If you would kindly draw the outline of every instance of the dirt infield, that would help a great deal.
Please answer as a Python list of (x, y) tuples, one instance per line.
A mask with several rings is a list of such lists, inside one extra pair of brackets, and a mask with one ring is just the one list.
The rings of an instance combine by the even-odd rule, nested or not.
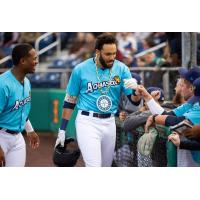
[[(52, 161), (53, 150), (54, 148), (56, 138), (54, 135), (47, 133), (39, 133), (40, 141), (40, 147), (36, 150), (32, 150), (29, 146), (29, 144), (26, 136), (24, 136), (26, 141), (27, 150), (27, 154), (26, 167), (55, 167)], [(82, 158), (83, 157), (80, 157), (76, 165), (76, 167), (83, 167), (84, 165)], [(68, 147), (71, 149), (76, 148), (76, 146), (77, 145), (73, 144)]]

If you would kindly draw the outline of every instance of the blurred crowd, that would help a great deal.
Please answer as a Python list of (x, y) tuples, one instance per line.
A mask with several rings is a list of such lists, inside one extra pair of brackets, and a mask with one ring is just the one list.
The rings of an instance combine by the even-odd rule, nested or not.
[[(110, 33), (115, 35), (118, 41), (118, 50), (117, 59), (122, 61), (130, 67), (143, 67), (148, 66), (152, 67), (173, 66), (180, 66), (181, 62), (181, 32), (116, 32), (113, 33)], [(94, 52), (94, 45), (96, 37), (102, 33), (98, 32), (62, 32), (58, 34), (61, 40), (61, 49), (66, 51), (67, 53), (60, 58), (57, 59), (54, 63), (64, 64), (73, 68), (76, 64), (89, 57), (93, 56)], [(38, 32), (0, 32), (0, 58), (4, 57), (10, 54), (12, 48), (15, 44), (20, 43), (29, 43), (34, 46), (37, 38), (44, 33)], [(167, 42), (167, 45), (163, 48), (159, 49), (156, 51), (147, 53), (143, 56), (137, 58), (134, 56), (145, 50), (155, 46), (164, 42)], [(49, 43), (54, 41), (58, 35), (56, 33), (44, 40), (40, 47), (41, 48)]]
[[(168, 67), (181, 66), (181, 32), (112, 32), (109, 34), (114, 34), (118, 42), (118, 46), (117, 59), (123, 62), (128, 66), (132, 68), (147, 67), (153, 68), (153, 70), (144, 72), (144, 86), (154, 86), (163, 87), (163, 71), (159, 70), (163, 67)], [(79, 63), (86, 59), (94, 56), (95, 51), (94, 46), (96, 38), (102, 32), (62, 32), (58, 33), (54, 33), (43, 39), (39, 44), (39, 50), (47, 46), (53, 42), (59, 37), (61, 41), (61, 54), (58, 58), (54, 53), (56, 49), (51, 49), (40, 57), (40, 63), (46, 62), (49, 68), (68, 68), (72, 69)], [(18, 43), (29, 43), (35, 47), (35, 40), (44, 33), (40, 32), (0, 32), (0, 59), (11, 54), (12, 48)], [(31, 81), (33, 88), (44, 88), (49, 87), (56, 88), (60, 88), (61, 84), (60, 73), (55, 73), (53, 74), (49, 73), (45, 74), (37, 73), (29, 77)], [(141, 56), (140, 53), (142, 52), (165, 42), (165, 46), (155, 51), (146, 53), (147, 54)], [(175, 84), (175, 77), (177, 76), (177, 72), (170, 72), (170, 88), (173, 88)], [(8, 68), (12, 67), (12, 61), (8, 59), (8, 61), (0, 65), (1, 68)], [(170, 91), (170, 96), (172, 95)]]

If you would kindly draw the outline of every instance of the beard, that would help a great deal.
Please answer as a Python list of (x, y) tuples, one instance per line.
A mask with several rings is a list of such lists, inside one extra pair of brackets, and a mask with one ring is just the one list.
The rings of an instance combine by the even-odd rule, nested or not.
[[(114, 63), (114, 59), (113, 61), (113, 64), (112, 65), (107, 65), (107, 64), (101, 55), (100, 54), (99, 61), (103, 68), (107, 69), (112, 68), (112, 67)], [(111, 59), (111, 61), (112, 61), (112, 60)]]

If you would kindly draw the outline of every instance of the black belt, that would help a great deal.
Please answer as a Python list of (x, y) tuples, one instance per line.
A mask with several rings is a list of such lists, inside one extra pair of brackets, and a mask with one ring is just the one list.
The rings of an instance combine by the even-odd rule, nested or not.
[[(96, 113), (92, 113), (93, 118), (94, 117), (101, 118), (109, 118), (113, 115), (110, 113), (104, 114)], [(90, 114), (90, 112), (86, 111), (82, 111), (81, 114), (84, 115), (89, 116)]]
[(4, 130), (6, 133), (13, 134), (13, 135), (18, 134), (16, 133), (18, 132), (14, 131), (4, 128), (0, 127), (0, 130)]

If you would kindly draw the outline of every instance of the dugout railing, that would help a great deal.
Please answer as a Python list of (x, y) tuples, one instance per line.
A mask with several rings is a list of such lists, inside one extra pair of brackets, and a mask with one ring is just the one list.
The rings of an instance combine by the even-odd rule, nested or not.
[[(176, 80), (178, 76), (178, 69), (181, 67), (164, 67), (160, 68), (156, 67), (136, 67), (134, 68), (130, 68), (131, 71), (139, 73), (142, 78), (143, 83), (146, 87), (153, 86), (157, 86), (163, 88), (165, 96), (165, 99), (169, 100), (172, 98), (173, 92), (176, 82)], [(55, 73), (59, 73), (61, 74), (60, 83), (60, 89), (65, 89), (72, 71), (72, 69), (70, 68), (60, 69), (59, 67), (58, 69), (54, 68), (43, 68), (37, 67), (36, 70), (36, 74)], [(9, 69), (6, 68), (0, 68), (0, 73), (2, 73)]]
[(157, 132), (158, 134), (155, 141), (153, 145), (153, 148), (151, 152), (148, 156), (146, 155), (141, 154), (138, 150), (138, 142), (140, 138), (144, 133), (143, 129), (140, 127), (135, 130), (133, 130), (129, 133), (132, 137), (131, 141), (128, 137), (128, 133), (127, 133), (123, 131), (123, 127), (120, 126), (120, 123), (117, 122), (119, 120), (116, 120), (116, 127), (117, 127), (116, 134), (116, 142), (113, 166), (120, 167), (176, 167), (177, 165), (177, 149), (175, 145), (170, 141), (168, 141), (168, 137), (171, 133), (170, 129), (167, 127), (159, 125), (156, 125)]
[[(41, 36), (36, 39), (35, 44), (35, 48), (38, 53), (38, 61), (40, 57), (40, 56), (47, 52), (48, 51), (54, 49), (52, 48), (56, 48), (56, 56), (59, 57), (61, 53), (61, 40), (60, 33), (56, 32), (57, 33), (53, 32), (48, 32), (41, 35)], [(40, 43), (44, 40), (48, 39), (48, 37), (53, 36), (53, 35), (57, 36), (55, 37), (55, 41), (53, 41), (49, 44), (48, 44), (41, 48)], [(11, 55), (9, 55), (1, 59), (0, 60), (0, 65), (7, 62), (7, 61), (11, 60)]]

